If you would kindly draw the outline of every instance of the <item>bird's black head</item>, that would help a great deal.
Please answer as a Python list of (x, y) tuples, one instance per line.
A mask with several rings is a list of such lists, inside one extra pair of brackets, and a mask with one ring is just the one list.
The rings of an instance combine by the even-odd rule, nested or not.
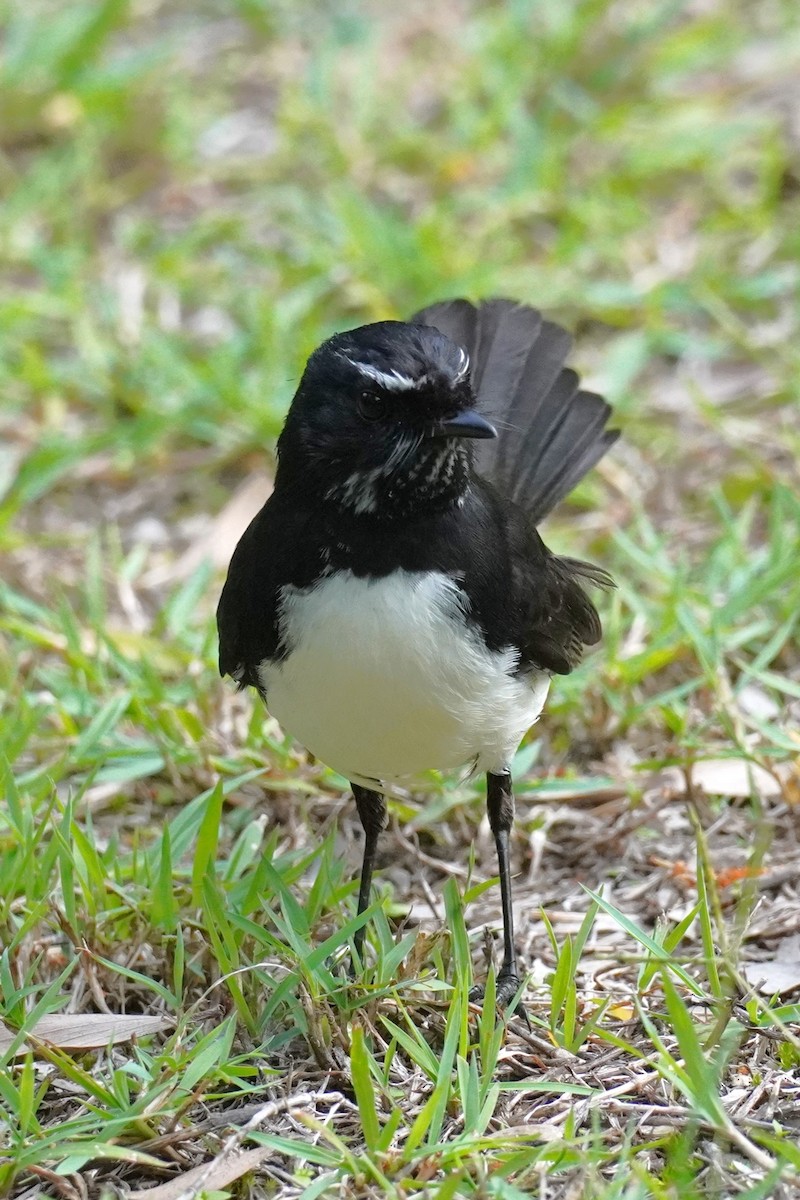
[(474, 410), (467, 352), (433, 327), (385, 320), (332, 336), (311, 355), (278, 443), (279, 467), (276, 487), (289, 483), (306, 488), (327, 502), (353, 513), (386, 519), (456, 503), (467, 490), (471, 460), (468, 439), (495, 436), (494, 428)]

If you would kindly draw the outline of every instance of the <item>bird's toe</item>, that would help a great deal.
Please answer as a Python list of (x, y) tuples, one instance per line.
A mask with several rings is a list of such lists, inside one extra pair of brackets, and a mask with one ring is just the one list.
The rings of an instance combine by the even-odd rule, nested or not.
[[(502, 973), (497, 977), (496, 986), (496, 1003), (498, 1007), (505, 1008), (514, 1000), (520, 988), (521, 981), (515, 973)], [(476, 984), (470, 991), (469, 998), (472, 1003), (482, 1004), (485, 996), (485, 984)], [(520, 999), (508, 1015), (518, 1015), (529, 1025), (526, 1012)]]

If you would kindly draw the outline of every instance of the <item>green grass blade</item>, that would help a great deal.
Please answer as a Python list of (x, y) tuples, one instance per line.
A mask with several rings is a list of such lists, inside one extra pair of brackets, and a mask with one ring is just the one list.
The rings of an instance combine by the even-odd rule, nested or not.
[(368, 1061), (369, 1052), (367, 1048), (362, 1027), (357, 1024), (352, 1029), (350, 1054), (351, 1078), (361, 1121), (365, 1144), (368, 1150), (375, 1151), (379, 1144), (381, 1130), (377, 1115), (377, 1103)]

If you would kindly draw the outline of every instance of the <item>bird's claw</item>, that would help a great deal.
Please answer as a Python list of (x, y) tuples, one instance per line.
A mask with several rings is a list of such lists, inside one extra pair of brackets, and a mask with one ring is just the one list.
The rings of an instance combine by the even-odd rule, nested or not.
[[(496, 979), (496, 1003), (498, 1007), (504, 1008), (514, 999), (520, 988), (520, 978), (514, 973), (501, 973)], [(482, 1004), (485, 996), (485, 984), (476, 984), (470, 991), (469, 998), (471, 1003)], [(530, 1029), (530, 1025), (527, 1014), (521, 1000), (520, 1000), (509, 1015), (519, 1016)]]

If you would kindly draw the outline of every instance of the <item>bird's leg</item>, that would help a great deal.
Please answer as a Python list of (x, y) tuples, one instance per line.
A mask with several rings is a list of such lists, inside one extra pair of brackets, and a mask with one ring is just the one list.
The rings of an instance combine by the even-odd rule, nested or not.
[[(503, 960), (497, 979), (497, 1003), (505, 1005), (513, 998), (519, 987), (519, 978), (514, 940), (512, 900), (509, 854), (509, 837), (514, 815), (514, 800), (510, 772), (487, 773), (487, 810), (490, 826), (495, 839), (498, 860), (503, 918)], [(480, 986), (473, 989), (471, 999), (478, 1000), (483, 998), (484, 988)]]
[[(379, 834), (385, 828), (387, 821), (387, 808), (384, 796), (377, 792), (351, 783), (358, 812), (365, 836), (364, 850), (357, 909), (358, 916), (369, 906), (371, 883), (375, 857)], [(358, 959), (361, 961), (366, 928), (363, 924), (356, 932), (353, 940)]]

